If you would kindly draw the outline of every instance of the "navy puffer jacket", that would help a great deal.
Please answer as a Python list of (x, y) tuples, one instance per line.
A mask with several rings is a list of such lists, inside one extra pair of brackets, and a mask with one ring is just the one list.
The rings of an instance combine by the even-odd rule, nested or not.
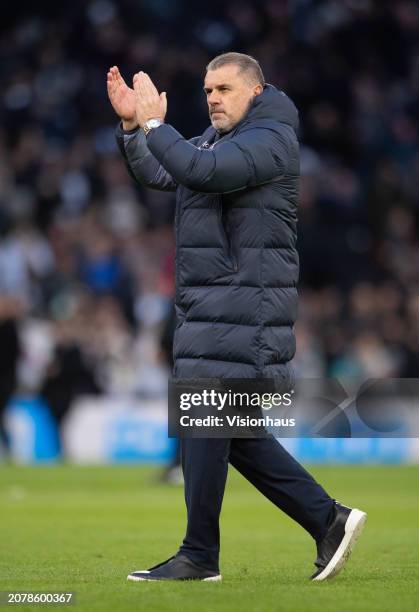
[(228, 133), (221, 136), (210, 126), (201, 137), (187, 141), (170, 125), (165, 124), (151, 131), (146, 139), (142, 130), (124, 132), (118, 127), (117, 140), (131, 173), (139, 182), (153, 188), (176, 191), (176, 307), (178, 319), (174, 342), (174, 376), (181, 378), (278, 378), (289, 381), (290, 371), (289, 362), (295, 354), (294, 324), (297, 312), (298, 255), (296, 249), (297, 206), (299, 175), (299, 153), (297, 137), (298, 113), (292, 101), (282, 92), (267, 84), (260, 96), (256, 96), (245, 118)]

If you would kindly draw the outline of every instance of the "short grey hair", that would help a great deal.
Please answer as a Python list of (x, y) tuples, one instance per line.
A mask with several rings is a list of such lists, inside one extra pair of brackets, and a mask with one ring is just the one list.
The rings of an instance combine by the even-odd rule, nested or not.
[(229, 52), (217, 56), (209, 62), (206, 68), (206, 71), (215, 70), (229, 64), (233, 65), (237, 65), (239, 69), (239, 73), (244, 73), (248, 76), (252, 83), (259, 84), (265, 87), (265, 79), (260, 65), (258, 61), (250, 55), (234, 52)]

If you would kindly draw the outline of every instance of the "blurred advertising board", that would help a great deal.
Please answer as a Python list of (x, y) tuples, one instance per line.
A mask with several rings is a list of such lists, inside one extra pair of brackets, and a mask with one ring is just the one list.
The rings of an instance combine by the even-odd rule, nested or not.
[[(169, 460), (174, 452), (175, 440), (168, 437), (167, 398), (143, 400), (128, 397), (114, 398), (92, 396), (78, 399), (73, 405), (64, 422), (61, 442), (64, 458), (70, 462), (82, 464), (145, 463), (163, 463)], [(306, 463), (360, 464), (365, 463), (419, 463), (419, 437), (379, 437), (347, 437), (297, 437), (277, 438), (299, 460)], [(6, 423), (10, 434), (14, 460), (23, 463), (32, 463), (54, 461), (60, 459), (60, 445), (57, 427), (46, 405), (38, 399), (16, 397), (8, 408)]]

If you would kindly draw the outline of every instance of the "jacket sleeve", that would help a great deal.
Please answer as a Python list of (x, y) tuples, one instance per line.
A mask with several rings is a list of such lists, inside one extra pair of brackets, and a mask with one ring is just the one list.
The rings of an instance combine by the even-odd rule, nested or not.
[(265, 183), (283, 176), (287, 171), (294, 148), (292, 143), (296, 141), (294, 133), (290, 126), (278, 123), (274, 127), (271, 122), (270, 127), (250, 126), (231, 139), (216, 144), (213, 149), (200, 149), (184, 139), (172, 126), (165, 124), (150, 132), (147, 138), (148, 147), (154, 156), (177, 182), (195, 191), (209, 193), (226, 193)]
[(149, 150), (144, 132), (139, 128), (129, 131), (124, 131), (119, 123), (116, 129), (116, 140), (128, 170), (133, 179), (146, 186), (155, 189), (165, 191), (175, 191), (177, 187), (177, 182), (162, 166)]

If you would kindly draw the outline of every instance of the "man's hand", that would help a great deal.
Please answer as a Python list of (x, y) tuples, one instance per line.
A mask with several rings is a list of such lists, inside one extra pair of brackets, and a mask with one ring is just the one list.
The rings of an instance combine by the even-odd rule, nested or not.
[(119, 116), (121, 118), (124, 130), (130, 130), (135, 128), (138, 124), (136, 117), (136, 103), (134, 90), (127, 86), (119, 71), (118, 67), (114, 66), (109, 71), (107, 75), (107, 88), (110, 101), (115, 111)]
[(133, 82), (135, 97), (135, 104), (136, 116), (139, 126), (143, 127), (146, 122), (151, 119), (160, 119), (164, 121), (167, 110), (167, 101), (165, 92), (159, 93), (148, 75), (142, 71), (134, 75)]

